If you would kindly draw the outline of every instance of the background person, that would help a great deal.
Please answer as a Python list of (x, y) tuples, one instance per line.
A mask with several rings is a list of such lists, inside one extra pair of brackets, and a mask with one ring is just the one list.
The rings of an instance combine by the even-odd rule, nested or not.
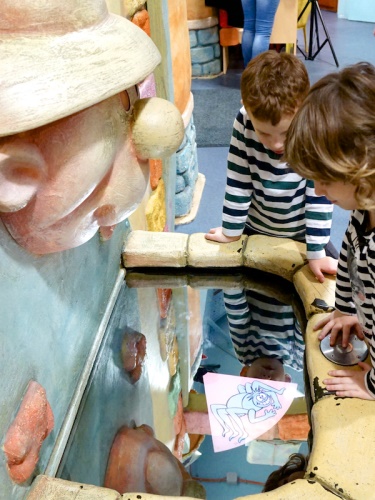
[(250, 60), (259, 54), (268, 50), (276, 12), (279, 4), (280, 0), (241, 0), (243, 9), (244, 19), (244, 27), (242, 39), (242, 51), (245, 68)]

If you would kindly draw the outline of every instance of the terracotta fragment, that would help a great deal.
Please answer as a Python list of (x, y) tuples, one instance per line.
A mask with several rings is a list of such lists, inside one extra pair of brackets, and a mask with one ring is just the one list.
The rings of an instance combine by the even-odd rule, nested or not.
[(132, 19), (132, 22), (142, 29), (142, 30), (150, 36), (151, 36), (150, 25), (149, 15), (147, 10), (145, 9), (144, 9), (137, 12), (136, 12)]
[(167, 317), (168, 312), (172, 297), (172, 289), (158, 288), (157, 290), (157, 294), (159, 306), (160, 317), (164, 319)]
[(146, 343), (147, 345), (146, 337), (142, 333), (136, 332), (126, 332), (123, 339), (121, 353), (124, 370), (129, 376), (132, 383), (136, 382), (141, 378), (146, 352)]
[(53, 429), (54, 425), (54, 419), (52, 411), (47, 399), (45, 389), (38, 383), (34, 381), (30, 381), (27, 390), (15, 419), (8, 429), (3, 447), (7, 462), (7, 468), (10, 478), (18, 484), (23, 483), (31, 477), (39, 459), (39, 452), (43, 442)]
[(162, 161), (161, 159), (151, 159), (149, 160), (150, 166), (150, 181), (151, 189), (154, 190), (157, 188), (160, 179), (162, 175), (163, 168)]

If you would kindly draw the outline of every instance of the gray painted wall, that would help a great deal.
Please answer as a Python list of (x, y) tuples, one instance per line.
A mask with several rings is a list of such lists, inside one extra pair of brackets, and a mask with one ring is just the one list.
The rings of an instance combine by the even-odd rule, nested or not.
[[(44, 387), (55, 417), (55, 427), (42, 446), (40, 459), (36, 474), (44, 472), (96, 334), (102, 321), (110, 297), (120, 270), (123, 239), (130, 228), (126, 220), (116, 228), (111, 240), (102, 243), (98, 234), (87, 243), (75, 249), (45, 256), (33, 256), (17, 246), (0, 222), (0, 315), (0, 431), (2, 445), (9, 426), (16, 415), (29, 381), (34, 379)], [(7, 474), (4, 453), (0, 451), (0, 500), (23, 499), (28, 492), (28, 485), (18, 486), (11, 482)]]

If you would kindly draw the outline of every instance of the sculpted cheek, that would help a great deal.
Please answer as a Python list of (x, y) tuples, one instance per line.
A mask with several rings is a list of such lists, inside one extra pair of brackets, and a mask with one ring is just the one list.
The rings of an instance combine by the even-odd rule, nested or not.
[(144, 195), (148, 185), (149, 175), (149, 162), (138, 159), (135, 155), (134, 149), (129, 138), (119, 149), (112, 169), (110, 173), (102, 183), (99, 203), (97, 208), (93, 214), (99, 226), (110, 226), (118, 223), (130, 215), (138, 206)]
[(46, 174), (46, 166), (42, 155), (36, 146), (20, 140), (16, 140), (12, 142), (4, 145), (0, 149), (0, 211), (5, 212), (13, 212), (21, 209), (33, 198)]

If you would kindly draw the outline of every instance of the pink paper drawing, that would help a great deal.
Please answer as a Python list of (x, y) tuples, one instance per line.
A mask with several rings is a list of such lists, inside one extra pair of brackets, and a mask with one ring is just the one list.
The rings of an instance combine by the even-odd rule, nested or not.
[(274, 426), (284, 415), (290, 406), (296, 394), (298, 384), (270, 380), (266, 380), (212, 373), (208, 373), (203, 376), (206, 395), (214, 451), (219, 452), (238, 447), (255, 439)]

